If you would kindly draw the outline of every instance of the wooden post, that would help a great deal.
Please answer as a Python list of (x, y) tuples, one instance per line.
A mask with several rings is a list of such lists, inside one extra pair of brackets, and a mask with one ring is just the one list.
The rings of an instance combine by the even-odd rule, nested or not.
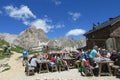
[(116, 44), (115, 37), (112, 38), (113, 42), (113, 49), (117, 50), (116, 49)]

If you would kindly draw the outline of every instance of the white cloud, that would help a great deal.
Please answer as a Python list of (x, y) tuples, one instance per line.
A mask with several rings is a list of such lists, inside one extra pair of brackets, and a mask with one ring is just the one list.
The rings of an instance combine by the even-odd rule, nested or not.
[(30, 26), (31, 22), (27, 20), (25, 20), (24, 19), (23, 24)]
[(49, 31), (53, 31), (51, 30), (57, 28), (62, 28), (66, 26), (63, 24), (51, 25), (47, 23), (52, 23), (52, 20), (50, 20), (46, 18), (44, 19), (38, 19), (32, 22), (31, 22), (27, 20), (22, 23), (29, 26), (36, 26), (36, 28), (40, 29), (38, 28), (43, 29), (47, 34)]
[(53, 28), (55, 27), (53, 26), (48, 24), (46, 20), (42, 19), (39, 19), (34, 21), (30, 24), (33, 26), (36, 26), (39, 30), (39, 28), (42, 29), (47, 33), (48, 32)]
[(67, 36), (72, 36), (70, 35), (76, 36), (83, 35), (86, 31), (82, 29), (72, 29), (74, 30), (70, 30), (66, 35)]
[[(27, 6), (22, 5), (20, 8), (15, 7), (11, 6), (6, 6), (4, 7), (7, 12), (7, 14), (11, 17), (22, 21), (24, 25), (31, 26), (36, 26), (36, 28), (41, 29), (45, 31), (47, 33), (53, 29), (56, 28), (60, 28), (64, 27), (64, 24), (52, 25), (50, 24), (52, 24), (52, 20), (48, 19), (48, 16), (46, 15), (45, 14), (43, 19), (37, 19), (36, 17), (32, 12)], [(30, 20), (30, 18), (34, 18), (36, 20), (32, 21)]]
[(59, 0), (52, 0), (55, 4), (56, 5), (60, 5), (61, 3), (61, 1)]
[(74, 12), (76, 13), (70, 12), (67, 13), (71, 16), (72, 16), (72, 18), (75, 22), (78, 18), (79, 20), (80, 15), (81, 17), (80, 13)]
[(4, 7), (7, 12), (8, 15), (13, 18), (21, 20), (25, 20), (31, 18), (36, 18), (36, 17), (28, 7), (28, 6), (21, 5), (20, 8), (14, 7), (11, 5), (10, 6), (6, 6)]

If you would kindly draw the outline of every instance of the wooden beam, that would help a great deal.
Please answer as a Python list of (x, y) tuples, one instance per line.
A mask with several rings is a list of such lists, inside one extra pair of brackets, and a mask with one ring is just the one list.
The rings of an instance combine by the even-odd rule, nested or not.
[(87, 40), (92, 40), (103, 41), (108, 40), (106, 39), (89, 39)]

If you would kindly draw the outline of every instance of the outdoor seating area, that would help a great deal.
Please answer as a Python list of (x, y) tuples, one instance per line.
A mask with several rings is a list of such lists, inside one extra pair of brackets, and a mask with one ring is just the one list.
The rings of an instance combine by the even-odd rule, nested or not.
[[(69, 56), (69, 53), (53, 53), (49, 54), (34, 54), (26, 63), (25, 69), (30, 69), (29, 68), (29, 67), (33, 67), (32, 70), (34, 67), (34, 72), (40, 73), (53, 72), (57, 71), (62, 72), (60, 71), (68, 70), (73, 68), (77, 68), (74, 63), (76, 60), (77, 59), (72, 57), (74, 56)], [(26, 72), (27, 70), (24, 71)], [(26, 68), (27, 66), (28, 68)]]
[[(78, 51), (80, 52), (73, 53), (69, 52), (68, 54), (68, 52), (58, 53), (54, 53), (48, 54), (50, 53), (39, 54), (35, 54), (29, 59), (28, 60), (26, 64), (34, 69), (33, 73), (37, 73), (39, 74), (53, 72), (51, 73), (55, 72), (68, 71), (71, 69), (78, 69), (78, 70), (81, 74), (83, 76), (107, 76), (105, 75), (110, 76), (116, 76), (118, 72), (119, 74), (120, 64), (119, 66), (120, 62), (120, 61), (119, 57), (116, 57), (117, 61), (117, 66), (116, 64), (116, 60), (113, 60), (113, 54), (115, 54), (114, 51), (110, 53), (110, 54), (108, 57), (109, 52), (106, 52), (106, 55), (105, 53), (103, 57), (102, 52), (98, 54), (102, 55), (101, 56), (102, 57), (98, 57), (94, 58), (94, 61), (92, 66), (91, 61), (89, 58), (90, 53), (92, 50), (91, 51), (87, 50), (83, 52), (83, 50)], [(120, 55), (117, 53), (116, 51), (117, 55)], [(115, 59), (115, 56), (114, 57)]]

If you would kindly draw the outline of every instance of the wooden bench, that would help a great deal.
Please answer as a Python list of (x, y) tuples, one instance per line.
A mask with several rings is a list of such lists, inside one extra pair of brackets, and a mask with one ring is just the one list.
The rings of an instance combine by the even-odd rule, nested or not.
[(120, 66), (116, 65), (113, 65), (112, 67), (113, 71), (113, 75), (116, 75), (117, 72), (120, 68)]

